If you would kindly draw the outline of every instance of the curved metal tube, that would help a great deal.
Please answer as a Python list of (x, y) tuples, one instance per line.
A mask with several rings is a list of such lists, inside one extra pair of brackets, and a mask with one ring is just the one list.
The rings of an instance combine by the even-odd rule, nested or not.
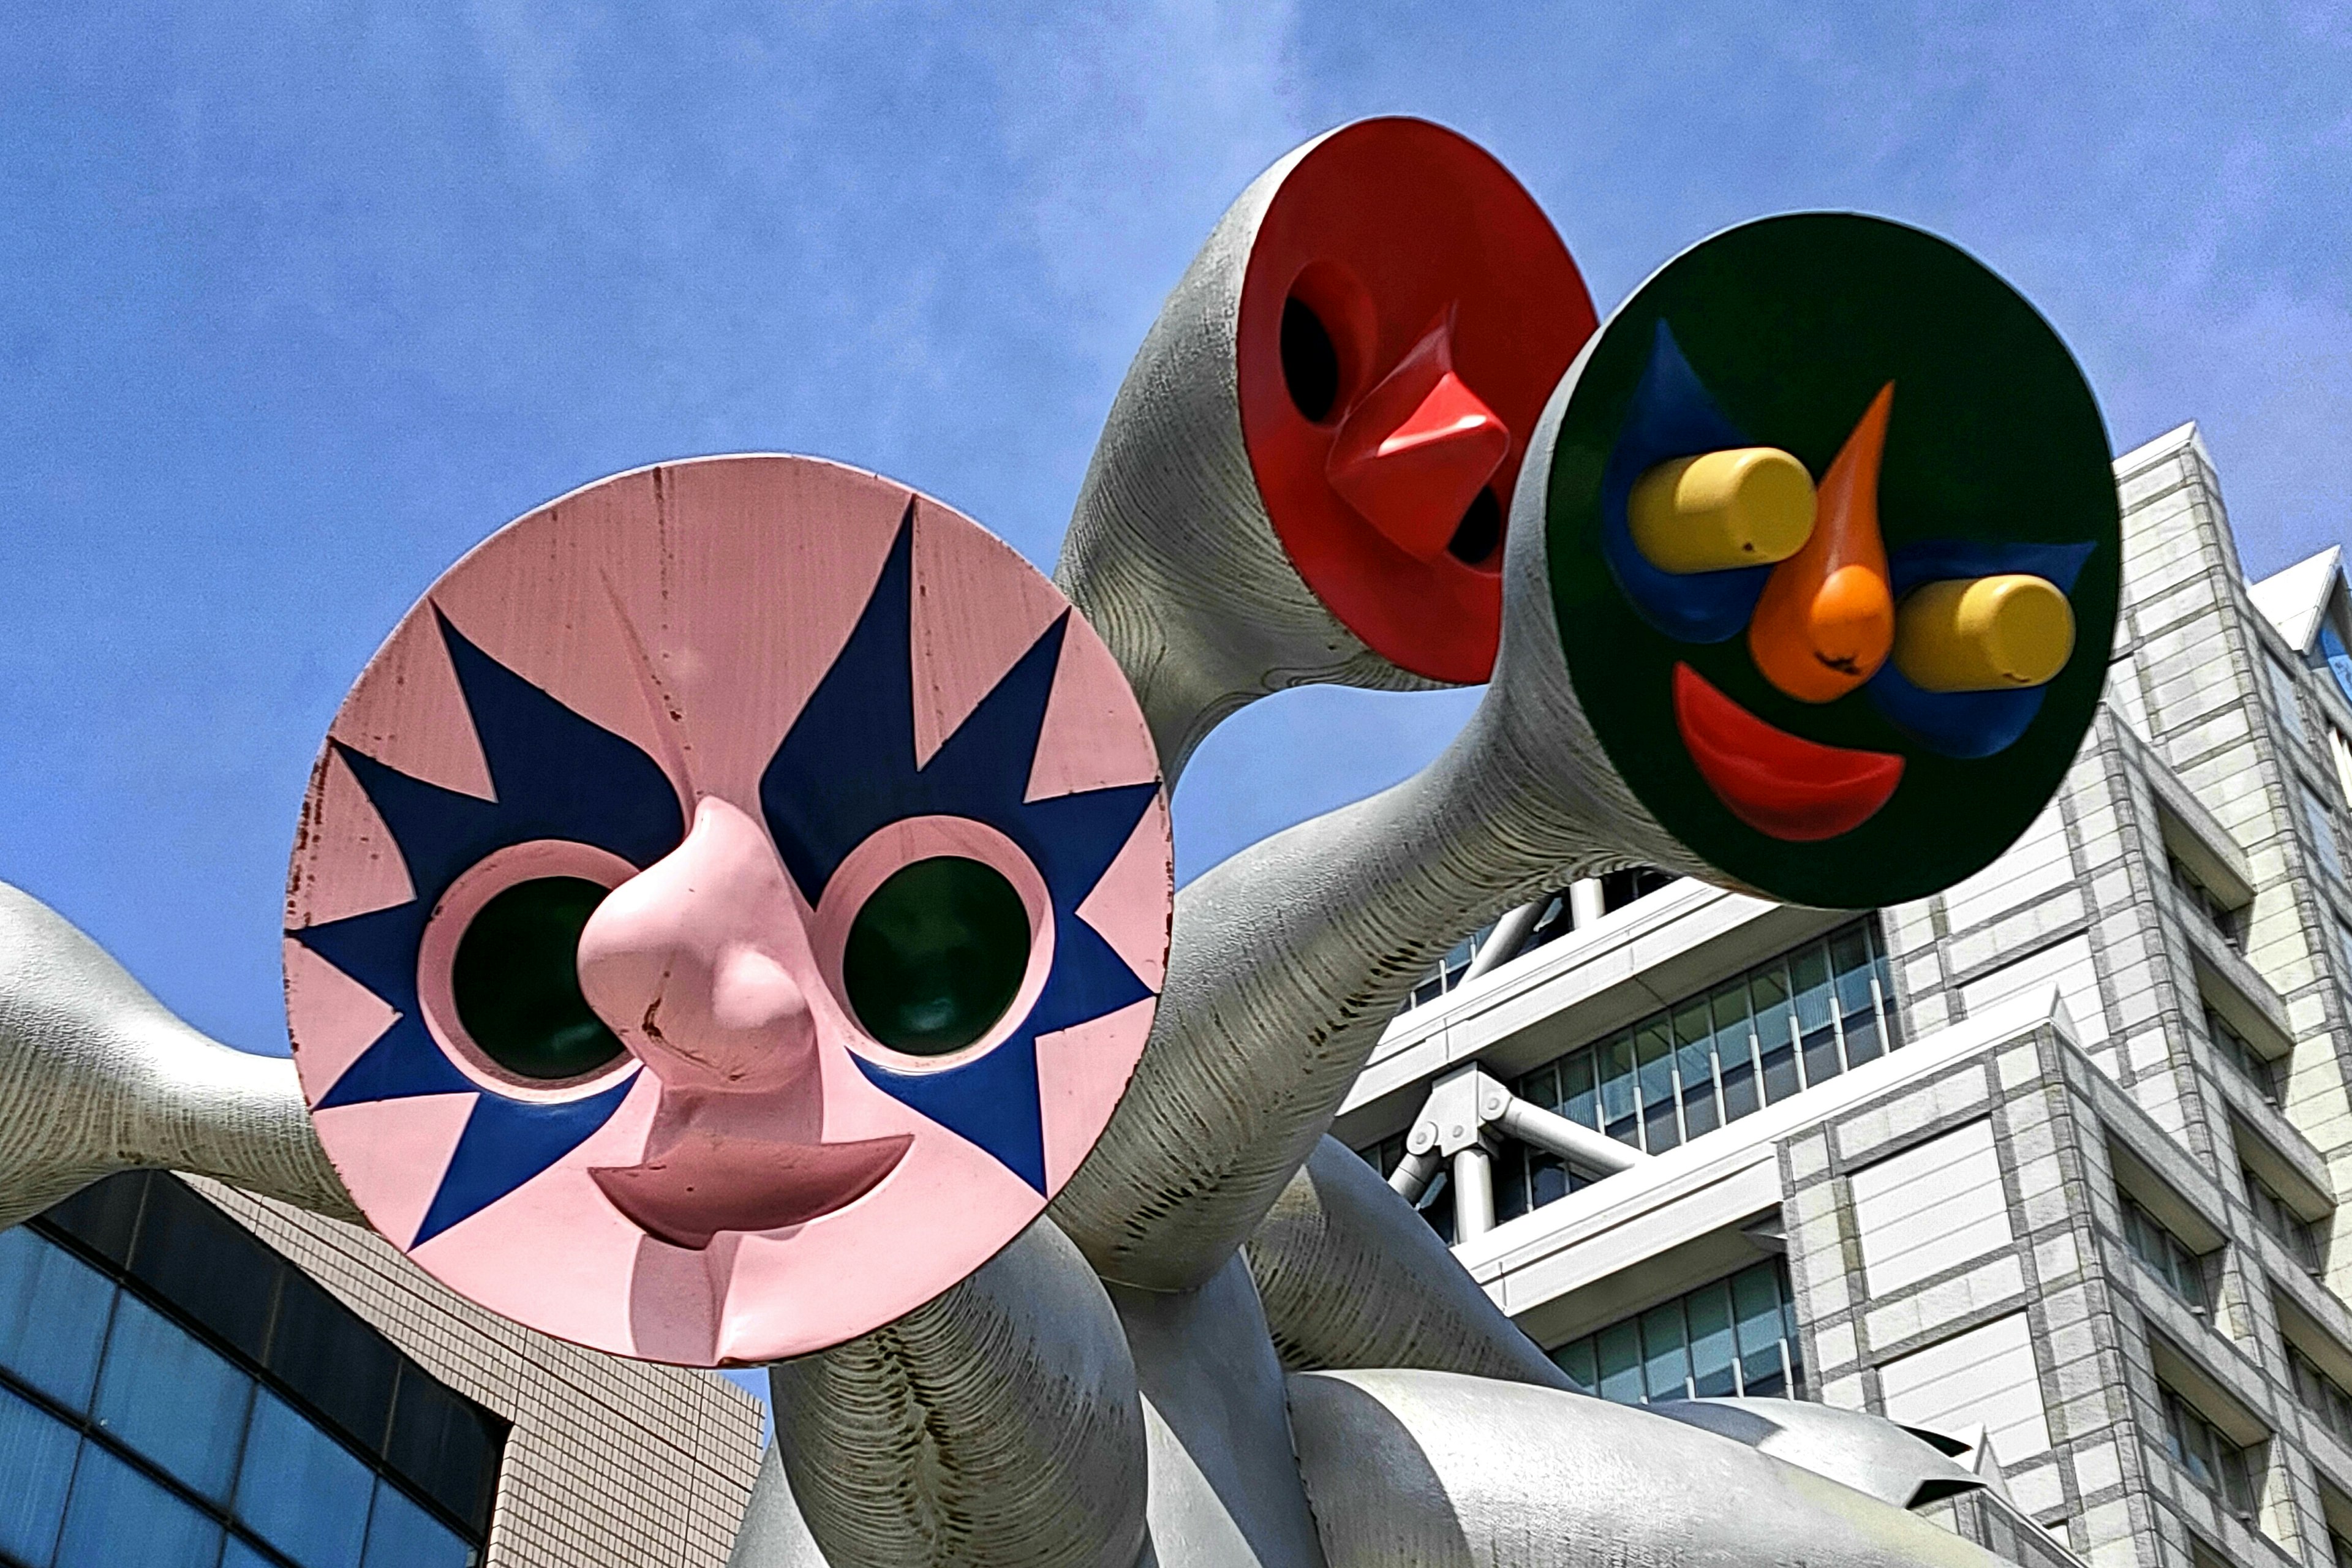
[[(1466, 933), (1504, 910), (1578, 877), (1634, 863), (1726, 881), (1660, 826), (1605, 758), (1569, 679), (1549, 588), (1543, 485), (1518, 488), (1506, 542), (1504, 634), (1495, 679), (1462, 734), (1423, 772), (1385, 792), (1275, 835), (1206, 872), (1179, 893), (1167, 979), (1150, 1040), (1127, 1093), (1097, 1146), (1050, 1209), (1105, 1277), (1153, 1289), (1186, 1289), (1203, 1281), (1252, 1230), (1314, 1147), (1395, 1009), (1426, 969)], [(1531, 437), (1525, 471), (1548, 474), (1572, 370)]]
[(316, 1139), (291, 1059), (257, 1056), (223, 1046), (178, 1019), (88, 936), (22, 890), (0, 883), (0, 1226), (14, 1225), (117, 1170), (153, 1166), (202, 1174), (335, 1218), (364, 1224)]
[(1635, 1408), (1545, 1389), (1425, 1371), (1295, 1373), (1288, 1385), (1300, 1460), (1330, 1568), (1665, 1568), (1683, 1563), (1733, 1563), (1762, 1568), (1996, 1568), (2000, 1561), (1970, 1542), (1895, 1506), (1725, 1438)]
[[(1076, 1248), (1050, 1222), (1042, 1218), (971, 1277), (885, 1328), (825, 1352), (774, 1365), (769, 1371), (780, 1464), (808, 1533), (833, 1568), (908, 1568), (929, 1563), (972, 1568), (1129, 1568), (1145, 1539), (1146, 1436), (1135, 1366), (1108, 1295)], [(787, 1528), (770, 1532), (782, 1544), (797, 1536)]]
[(1226, 212), (1167, 300), (1117, 393), (1077, 499), (1054, 580), (1097, 631), (1131, 682), (1150, 726), (1171, 791), (1192, 752), (1215, 723), (1255, 699), (1293, 687), (1318, 682), (1391, 690), (1436, 689), (1444, 684), (1408, 673), (1370, 649), (1323, 605), (1297, 573), (1275, 532), (1243, 442), (1235, 353), (1242, 282), (1259, 226), (1285, 178), (1323, 137), (1298, 147), (1254, 181)]
[(1276, 1349), (1288, 1370), (1381, 1367), (1419, 1368), (1570, 1389), (1568, 1379), (1478, 1287), (1427, 1224), (1363, 1161), (1335, 1139), (1324, 1136), (1243, 1249), (1259, 1290)]

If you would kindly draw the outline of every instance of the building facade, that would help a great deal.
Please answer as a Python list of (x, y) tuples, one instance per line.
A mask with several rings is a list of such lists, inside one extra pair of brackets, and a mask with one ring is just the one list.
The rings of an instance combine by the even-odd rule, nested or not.
[(1585, 1388), (1615, 1400), (1793, 1394), (1940, 1432), (2000, 1486), (1984, 1506), (1937, 1503), (1947, 1521), (2020, 1559), (2052, 1551), (2116, 1568), (2352, 1564), (2352, 1247), (2338, 1246), (2337, 1184), (2352, 1154), (2352, 611), (2336, 550), (2256, 584), (2244, 581), (2212, 467), (2192, 425), (2120, 458), (2125, 592), (2105, 702), (2058, 797), (2000, 861), (1935, 899), (1862, 914), (1780, 908), (1694, 883), (1627, 874), (1568, 890), (1491, 944), (1460, 948), (1388, 1030), (1335, 1129), (1418, 1203), (1486, 1289)]
[(759, 1461), (762, 1413), (749, 1394), (713, 1375), (625, 1361), (553, 1342), (474, 1308), (434, 1281), (372, 1233), (202, 1181), (142, 1171), (110, 1178), (0, 1237), (0, 1563), (9, 1568), (715, 1568), (725, 1561)]

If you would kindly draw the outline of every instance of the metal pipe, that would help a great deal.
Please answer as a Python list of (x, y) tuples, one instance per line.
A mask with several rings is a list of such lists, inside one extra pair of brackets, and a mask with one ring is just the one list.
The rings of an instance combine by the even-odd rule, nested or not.
[(1451, 1173), (1454, 1188), (1454, 1228), (1457, 1244), (1492, 1231), (1496, 1223), (1490, 1154), (1484, 1146), (1474, 1143), (1456, 1152), (1452, 1160)]
[(1552, 895), (1547, 894), (1504, 913), (1479, 948), (1457, 984), (1466, 984), (1502, 965), (1519, 953), (1549, 902)]
[(1506, 1134), (1545, 1150), (1591, 1174), (1607, 1175), (1632, 1168), (1647, 1157), (1643, 1152), (1516, 1096), (1509, 1096), (1500, 1114), (1490, 1124), (1499, 1127)]
[(1396, 1168), (1387, 1178), (1387, 1184), (1408, 1203), (1417, 1203), (1440, 1167), (1440, 1160), (1433, 1152), (1409, 1152), (1402, 1158)]
[(1601, 919), (1606, 912), (1604, 891), (1601, 880), (1595, 877), (1574, 881), (1570, 889), (1570, 901), (1573, 930), (1582, 930)]

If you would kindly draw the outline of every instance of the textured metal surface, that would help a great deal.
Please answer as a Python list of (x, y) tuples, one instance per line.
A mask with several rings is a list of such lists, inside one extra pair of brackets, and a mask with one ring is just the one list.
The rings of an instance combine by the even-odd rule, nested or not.
[(1275, 1349), (1288, 1370), (1418, 1368), (1567, 1388), (1568, 1379), (1478, 1287), (1426, 1223), (1366, 1163), (1335, 1139), (1323, 1137), (1247, 1242), (1244, 1252), (1260, 1294)]
[(1163, 1294), (1113, 1287), (1111, 1294), (1132, 1351), (1144, 1397), (1150, 1440), (1150, 1557), (1175, 1568), (1323, 1568), (1319, 1543), (1295, 1460), (1283, 1377), (1248, 1271), (1237, 1257), (1199, 1290)]
[(766, 1450), (734, 1544), (727, 1562), (727, 1568), (831, 1568), (802, 1516), (782, 1469), (779, 1448), (772, 1442)]
[(1778, 1458), (1904, 1508), (1988, 1486), (1988, 1480), (1897, 1424), (1865, 1413), (1790, 1399), (1723, 1398), (1671, 1402), (1653, 1407), (1655, 1414), (1739, 1441)]
[[(1655, 823), (1600, 751), (1561, 658), (1545, 561), (1544, 486), (1520, 486), (1506, 541), (1504, 635), (1495, 680), (1463, 733), (1423, 772), (1385, 792), (1265, 839), (1196, 879), (1179, 894), (1169, 972), (1152, 1036), (1126, 1096), (1094, 1152), (1048, 1210), (1106, 1278), (1156, 1289), (1190, 1289), (1210, 1277), (1256, 1225), (1314, 1146), (1410, 986), (1455, 942), (1503, 910), (1573, 878), (1635, 863), (1724, 880)], [(1567, 383), (1533, 434), (1525, 471), (1548, 474)]]
[(1244, 274), (1259, 226), (1283, 181), (1317, 143), (1310, 141), (1262, 174), (1234, 201), (1167, 300), (1117, 393), (1080, 492), (1054, 577), (1109, 647), (1140, 700), (1171, 789), (1193, 749), (1218, 721), (1259, 696), (1316, 682), (1401, 691), (1437, 687), (1371, 652), (1327, 609), (1297, 574), (1273, 530), (1244, 444), (1237, 394), (1236, 333)]
[(1749, 1568), (1887, 1568), (1899, 1564), (1992, 1568), (1998, 1558), (1903, 1510), (1738, 1444), (1642, 1410), (1551, 1390), (1424, 1371), (1295, 1373), (1289, 1384), (1299, 1458), (1330, 1568), (1670, 1568), (1687, 1563), (1738, 1563)]
[[(1029, 1568), (1128, 1568), (1143, 1542), (1147, 1444), (1135, 1367), (1104, 1289), (1066, 1238), (1042, 1218), (969, 1279), (886, 1328), (833, 1349), (770, 1368), (780, 1463), (801, 1516), (832, 1568), (913, 1568), (919, 1564), (1024, 1565)], [(789, 1531), (772, 1533), (790, 1549)]]
[(211, 1040), (173, 1016), (97, 944), (57, 913), (19, 889), (0, 883), (0, 1226), (16, 1224), (114, 1171), (155, 1166), (202, 1174), (335, 1218), (361, 1218), (317, 1141), (290, 1060), (243, 1053)]

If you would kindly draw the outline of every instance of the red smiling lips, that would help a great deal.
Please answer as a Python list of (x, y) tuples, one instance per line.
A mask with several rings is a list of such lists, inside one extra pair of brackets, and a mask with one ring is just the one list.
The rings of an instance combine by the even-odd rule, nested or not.
[(1826, 746), (1786, 732), (1752, 715), (1684, 663), (1676, 663), (1673, 677), (1673, 700), (1678, 732), (1699, 772), (1719, 800), (1745, 824), (1772, 837), (1789, 842), (1813, 843), (1848, 833), (1877, 812), (1898, 786), (1906, 763), (1900, 755)]

